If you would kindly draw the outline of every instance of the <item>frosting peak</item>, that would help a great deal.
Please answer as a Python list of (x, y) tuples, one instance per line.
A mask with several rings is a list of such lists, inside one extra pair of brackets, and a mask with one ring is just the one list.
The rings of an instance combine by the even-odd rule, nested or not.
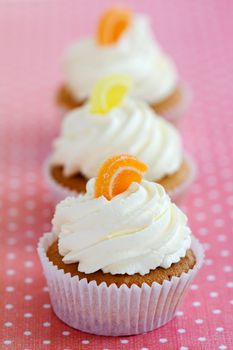
[(190, 230), (187, 226), (187, 218), (170, 200), (163, 187), (157, 184), (143, 180), (141, 184), (132, 183), (127, 191), (118, 195), (109, 201), (104, 197), (94, 198), (94, 191), (95, 179), (91, 179), (87, 185), (87, 192), (84, 196), (67, 198), (57, 205), (53, 221), (53, 230), (59, 238), (59, 252), (63, 257), (65, 263), (79, 262), (78, 270), (87, 273), (91, 273), (100, 269), (105, 273), (109, 272), (113, 274), (132, 274), (139, 273), (143, 275), (159, 266), (167, 268), (173, 263), (177, 262), (184, 256), (191, 243)]

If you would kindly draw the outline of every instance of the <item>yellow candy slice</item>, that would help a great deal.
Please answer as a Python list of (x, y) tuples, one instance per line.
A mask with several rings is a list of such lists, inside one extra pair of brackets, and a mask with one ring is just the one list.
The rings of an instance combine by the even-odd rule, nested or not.
[(91, 95), (90, 102), (91, 113), (98, 114), (105, 114), (111, 110), (111, 109), (120, 105), (132, 84), (132, 80), (129, 76), (121, 74), (117, 74), (113, 75), (107, 76), (98, 81), (94, 87)]

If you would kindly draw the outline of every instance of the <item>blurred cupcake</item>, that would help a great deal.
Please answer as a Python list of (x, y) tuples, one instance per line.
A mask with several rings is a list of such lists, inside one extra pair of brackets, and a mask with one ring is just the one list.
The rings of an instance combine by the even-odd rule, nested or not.
[(161, 184), (176, 202), (182, 197), (193, 180), (194, 174), (194, 167), (191, 158), (183, 153), (180, 135), (174, 127), (163, 118), (159, 117), (146, 103), (132, 97), (125, 96), (130, 84), (129, 77), (120, 75), (106, 77), (97, 82), (91, 96), (91, 99), (82, 106), (68, 113), (63, 120), (59, 137), (54, 142), (52, 156), (46, 161), (45, 172), (50, 186), (56, 193), (59, 200), (71, 194), (67, 189), (77, 193), (84, 192), (88, 180), (96, 175), (100, 165), (106, 157), (121, 153), (133, 154), (150, 167), (144, 177), (150, 181), (155, 181)]
[(150, 331), (163, 325), (173, 318), (187, 289), (203, 262), (203, 251), (201, 245), (191, 234), (186, 217), (176, 205), (171, 202), (163, 187), (158, 184), (141, 179), (147, 167), (132, 156), (120, 155), (108, 159), (99, 171), (97, 177), (88, 181), (86, 194), (78, 197), (68, 197), (57, 205), (53, 221), (52, 232), (44, 235), (40, 240), (38, 250), (48, 284), (52, 305), (55, 313), (63, 321), (72, 327), (83, 331), (101, 335), (130, 335)]
[(66, 51), (63, 64), (65, 83), (58, 91), (57, 100), (59, 104), (67, 109), (72, 109), (83, 104), (89, 97), (93, 86), (97, 80), (104, 76), (117, 73), (131, 75), (133, 82), (133, 86), (131, 92), (132, 96), (141, 99), (150, 104), (153, 109), (161, 115), (166, 117), (170, 121), (176, 124), (183, 113), (189, 98), (187, 90), (179, 78), (175, 65), (169, 56), (165, 54), (153, 36), (150, 26), (149, 20), (147, 16), (132, 13), (126, 9), (118, 8), (114, 8), (107, 11), (100, 17), (95, 37), (88, 38), (84, 39), (73, 45)]

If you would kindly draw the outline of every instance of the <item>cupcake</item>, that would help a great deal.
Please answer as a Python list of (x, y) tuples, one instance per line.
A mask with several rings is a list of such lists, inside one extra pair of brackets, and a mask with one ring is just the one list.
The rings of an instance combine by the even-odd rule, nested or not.
[(39, 242), (38, 250), (49, 288), (50, 297), (54, 311), (59, 318), (70, 326), (85, 332), (109, 336), (129, 335), (147, 332), (164, 325), (173, 318), (187, 289), (203, 262), (203, 251), (201, 245), (191, 234), (186, 217), (170, 199), (161, 185), (141, 178), (148, 167), (132, 156), (121, 155), (109, 158), (100, 169), (96, 177), (89, 180), (86, 193), (77, 197), (68, 197), (57, 205), (52, 223), (52, 232), (44, 235)]
[(131, 92), (132, 96), (145, 101), (157, 112), (168, 119), (175, 124), (177, 124), (180, 116), (183, 114), (189, 98), (189, 93), (179, 78), (175, 64), (169, 56), (164, 53), (162, 49), (153, 36), (148, 17), (140, 14), (135, 14), (123, 8), (114, 8), (107, 11), (100, 17), (95, 36), (81, 40), (69, 47), (65, 53), (63, 66), (64, 76), (64, 83), (59, 90), (57, 96), (57, 100), (59, 104), (67, 109), (72, 109), (83, 104), (89, 98), (92, 88), (96, 81), (104, 76), (112, 74), (127, 74), (131, 76), (133, 81), (133, 86)]
[(69, 112), (63, 119), (60, 134), (53, 144), (53, 153), (46, 163), (45, 168), (46, 177), (50, 187), (55, 191), (57, 199), (61, 199), (73, 192), (78, 193), (85, 191), (87, 181), (91, 178), (96, 176), (100, 164), (109, 156), (122, 153), (132, 154), (150, 167), (145, 176), (146, 180), (159, 182), (176, 202), (180, 200), (194, 179), (194, 167), (190, 156), (184, 154), (179, 133), (172, 125), (163, 118), (158, 116), (146, 103), (127, 94), (131, 81), (128, 76), (114, 75), (103, 78), (97, 82), (89, 100), (84, 105)]

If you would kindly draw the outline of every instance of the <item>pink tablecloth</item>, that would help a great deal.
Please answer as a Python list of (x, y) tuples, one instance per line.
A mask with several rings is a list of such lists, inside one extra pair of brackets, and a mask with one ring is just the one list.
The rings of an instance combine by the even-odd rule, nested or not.
[(194, 92), (194, 100), (184, 124), (185, 145), (196, 158), (199, 166), (199, 175), (185, 204), (192, 230), (206, 247), (206, 263), (193, 285), (175, 319), (167, 325), (151, 333), (139, 336), (116, 338), (97, 337), (74, 330), (59, 321), (52, 312), (48, 292), (36, 252), (36, 244), (39, 236), (45, 231), (49, 230), (53, 209), (52, 201), (42, 177), (41, 165), (49, 149), (51, 140), (57, 131), (59, 122), (57, 111), (53, 104), (53, 95), (56, 87), (61, 78), (60, 61), (63, 48), (73, 39), (93, 29), (97, 15), (109, 1), (67, 1), (53, 0), (9, 1), (0, 2), (0, 142), (1, 170), (0, 174), (1, 212), (1, 229), (0, 262), (1, 282), (0, 314), (1, 326), (0, 349), (36, 350), (45, 349), (55, 350), (96, 349), (151, 349), (233, 349), (233, 259), (232, 250), (233, 190), (232, 174), (233, 118), (233, 43), (232, 39), (233, 1), (127, 1), (132, 7), (152, 14), (155, 32), (164, 46), (176, 59), (182, 75), (190, 84)]

